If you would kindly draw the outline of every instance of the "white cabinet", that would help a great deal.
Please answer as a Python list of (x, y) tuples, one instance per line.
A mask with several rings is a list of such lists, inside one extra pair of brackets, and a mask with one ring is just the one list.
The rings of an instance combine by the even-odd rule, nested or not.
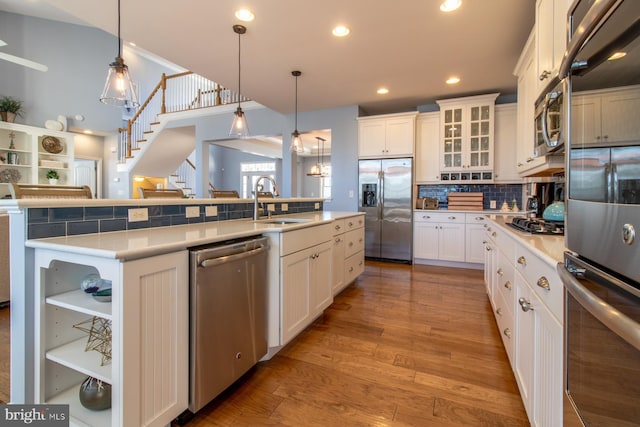
[(495, 93), (486, 95), (436, 101), (440, 107), (440, 170), (441, 180), (454, 181), (493, 181), (494, 153), (494, 116), (495, 100), (499, 94)]
[(579, 92), (572, 95), (572, 112), (571, 137), (574, 144), (609, 143), (614, 142), (637, 141), (640, 137), (640, 123), (637, 119), (637, 113), (640, 109), (640, 86), (622, 88), (593, 92)]
[(283, 232), (279, 234), (280, 262), (280, 290), (281, 299), (280, 310), (280, 345), (284, 345), (299, 333), (329, 306), (333, 300), (332, 283), (333, 279), (332, 268), (332, 237), (331, 224), (324, 224), (318, 226)]
[[(49, 170), (55, 170), (59, 177), (57, 185), (72, 185), (74, 181), (73, 170), (74, 148), (74, 134), (18, 124), (0, 121), (0, 155), (4, 160), (0, 159), (0, 171), (13, 170), (17, 171), (20, 176), (19, 183), (38, 184), (50, 184), (46, 176)], [(13, 140), (14, 148), (10, 148), (11, 140)]]
[(465, 216), (466, 241), (465, 242), (465, 262), (472, 263), (476, 263), (480, 264), (484, 263), (485, 253), (484, 241), (486, 240), (485, 235), (485, 225), (487, 221), (485, 216), (481, 214), (466, 213)]
[(510, 237), (509, 233), (491, 222), (487, 228), (489, 234), (486, 240), (489, 245), (494, 244), (498, 252), (486, 267), (493, 267), (495, 273), (485, 272), (491, 301), (498, 326), (518, 384), (525, 408), (532, 426), (562, 426), (563, 384), (563, 286), (554, 268), (522, 242)]
[(402, 113), (378, 116), (362, 117), (358, 118), (358, 147), (359, 157), (409, 156), (413, 156), (414, 152), (415, 136), (415, 123), (417, 113)]
[(334, 220), (332, 225), (334, 230), (333, 239), (332, 291), (334, 296), (340, 292), (364, 271), (364, 215), (355, 216)]
[(521, 183), (522, 181), (517, 169), (517, 103), (495, 105), (495, 152), (494, 183)]
[(536, 0), (535, 20), (536, 44), (536, 74), (538, 81), (535, 99), (550, 81), (558, 74), (560, 64), (566, 48), (566, 27), (568, 6), (569, 0)]
[(440, 179), (440, 160), (439, 156), (440, 136), (440, 113), (436, 112), (430, 113), (423, 113), (418, 116), (416, 127), (416, 154), (415, 181), (420, 184), (439, 183)]
[(414, 215), (414, 259), (420, 259), (465, 262), (465, 215), (458, 213), (430, 212), (416, 212)]
[[(125, 262), (116, 260), (41, 249), (35, 249), (35, 307), (41, 308), (35, 312), (35, 403), (70, 404), (71, 423), (82, 425), (134, 425), (165, 426), (188, 407), (188, 253), (184, 251)], [(80, 385), (89, 375), (111, 385), (111, 409), (99, 411), (88, 410), (81, 405), (78, 397)], [(103, 363), (101, 353), (93, 350), (85, 351), (89, 335), (73, 326), (92, 319), (103, 324), (105, 333), (102, 340), (111, 352), (111, 361)], [(112, 282), (112, 302), (98, 302), (79, 288), (82, 280), (87, 274), (95, 274)]]

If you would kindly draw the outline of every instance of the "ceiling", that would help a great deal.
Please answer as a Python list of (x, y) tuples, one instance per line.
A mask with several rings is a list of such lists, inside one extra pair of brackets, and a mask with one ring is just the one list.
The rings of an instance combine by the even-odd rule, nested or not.
[[(249, 7), (256, 15), (255, 21), (246, 23), (247, 33), (241, 36), (242, 94), (280, 113), (293, 113), (295, 83), (291, 70), (303, 71), (298, 80), (298, 111), (303, 112), (358, 104), (366, 115), (416, 110), (417, 105), (431, 104), (438, 99), (492, 92), (515, 94), (517, 81), (512, 73), (534, 22), (534, 0), (464, 0), (460, 10), (447, 14), (439, 10), (440, 0), (347, 0), (266, 0), (187, 0), (177, 3), (148, 0), (122, 0), (122, 37), (145, 50), (233, 89), (238, 87), (238, 36), (231, 27), (238, 22), (233, 13), (240, 6)], [(55, 0), (0, 0), (0, 10), (96, 27), (117, 35), (117, 1)], [(349, 36), (339, 39), (330, 34), (336, 24), (345, 24), (352, 30)], [(462, 79), (458, 85), (448, 86), (444, 81), (453, 74)], [(389, 89), (388, 95), (379, 95), (375, 92), (381, 85)], [(104, 66), (113, 58), (109, 56)]]

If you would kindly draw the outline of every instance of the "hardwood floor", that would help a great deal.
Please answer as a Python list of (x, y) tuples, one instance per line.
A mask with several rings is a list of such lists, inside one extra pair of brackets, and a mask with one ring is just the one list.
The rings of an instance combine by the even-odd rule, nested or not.
[(324, 315), (270, 360), (260, 363), (233, 386), (199, 412), (187, 426), (345, 426), (529, 426), (526, 414), (485, 293), (481, 271), (367, 262), (365, 273), (337, 297)]

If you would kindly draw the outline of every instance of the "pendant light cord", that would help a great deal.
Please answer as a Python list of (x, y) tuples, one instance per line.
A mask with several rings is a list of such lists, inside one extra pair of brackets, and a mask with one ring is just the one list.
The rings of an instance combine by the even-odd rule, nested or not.
[(241, 98), (241, 33), (238, 33), (238, 105), (240, 108)]
[(295, 79), (295, 129), (297, 132), (297, 122), (298, 104), (298, 85), (297, 83), (298, 77), (296, 74)]
[(121, 9), (121, 4), (120, 0), (118, 0), (118, 57), (122, 57), (122, 50), (121, 52), (122, 47), (121, 36), (121, 12), (120, 7)]

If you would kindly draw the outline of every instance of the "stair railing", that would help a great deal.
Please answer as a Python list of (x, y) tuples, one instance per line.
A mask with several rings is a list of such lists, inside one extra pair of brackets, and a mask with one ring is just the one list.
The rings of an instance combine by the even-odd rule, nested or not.
[(147, 141), (147, 137), (153, 132), (151, 126), (158, 123), (158, 115), (169, 113), (210, 107), (243, 101), (247, 101), (248, 99), (234, 92), (224, 88), (221, 85), (189, 71), (168, 76), (163, 73), (160, 80), (148, 97), (131, 119), (127, 120), (126, 126), (119, 129), (118, 159), (119, 163), (125, 163), (127, 158), (133, 158), (133, 152), (140, 149), (140, 145)]
[[(185, 160), (179, 167), (173, 175), (174, 180), (174, 184), (181, 187), (186, 195), (190, 195), (194, 194), (194, 188), (195, 190), (197, 176), (196, 175), (196, 167), (189, 159), (185, 159)], [(213, 190), (215, 190), (215, 188), (211, 182), (208, 183), (209, 189), (209, 193)], [(206, 193), (203, 197), (207, 197)]]

